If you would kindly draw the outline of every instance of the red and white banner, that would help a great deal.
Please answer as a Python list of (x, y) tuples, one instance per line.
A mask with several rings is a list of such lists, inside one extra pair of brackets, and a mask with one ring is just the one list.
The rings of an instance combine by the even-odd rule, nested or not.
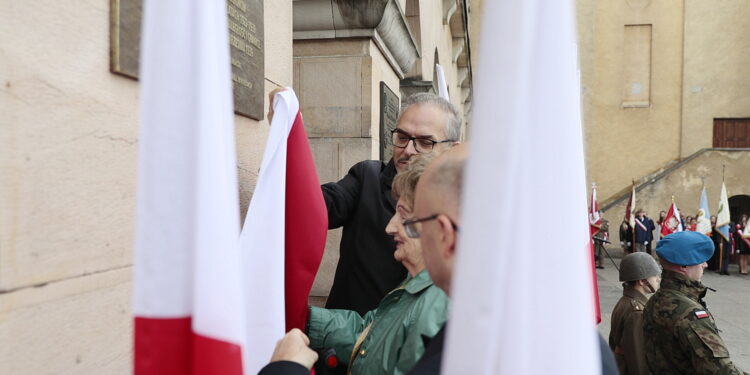
[(591, 199), (588, 217), (589, 215), (590, 232), (592, 236), (596, 234), (600, 229), (601, 227), (601, 214), (599, 210), (596, 192), (596, 186), (594, 183), (592, 186)]
[(680, 219), (680, 213), (674, 201), (670, 206), (670, 207), (664, 219), (662, 224), (660, 233), (662, 237), (663, 237), (675, 232), (680, 232), (684, 230), (683, 226)]
[(631, 187), (631, 195), (627, 204), (625, 213), (624, 220), (628, 222), (631, 227), (635, 232), (635, 224), (636, 226), (635, 217), (636, 195), (635, 187), (635, 183)]
[[(482, 26), (469, 151), (461, 211), (461, 228), (451, 292), (452, 312), (447, 334), (443, 374), (503, 375), (508, 374), (601, 374), (595, 319), (591, 242), (587, 216), (587, 199), (579, 81), (577, 63), (574, 2), (534, 0), (510, 1), (485, 1)], [(540, 215), (549, 212), (565, 216), (564, 224), (545, 227), (545, 238), (553, 238), (555, 246), (540, 246), (537, 240)], [(554, 158), (545, 153), (527, 150), (554, 150)], [(555, 306), (556, 313), (550, 313), (549, 306)]]
[(204, 374), (243, 374), (242, 356), (245, 326), (240, 273), (238, 192), (226, 10), (226, 1), (219, 0), (145, 0), (144, 5), (140, 68), (140, 104), (141, 112), (135, 245), (133, 309), (135, 317), (134, 373), (139, 375)]
[(256, 374), (270, 359), (276, 342), (291, 328), (304, 329), (307, 317), (308, 296), (320, 263), (324, 249), (328, 224), (327, 212), (301, 115), (297, 98), (292, 90), (287, 90), (274, 95), (274, 114), (257, 183), (248, 210), (240, 238), (240, 244), (243, 257), (243, 270), (247, 311), (247, 338), (248, 352), (246, 373)]

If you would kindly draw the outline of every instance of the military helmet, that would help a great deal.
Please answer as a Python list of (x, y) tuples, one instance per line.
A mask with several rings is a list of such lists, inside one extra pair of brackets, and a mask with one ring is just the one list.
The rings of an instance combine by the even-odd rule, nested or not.
[(661, 274), (661, 268), (652, 256), (643, 252), (635, 252), (624, 257), (620, 264), (619, 277), (619, 281), (633, 281), (645, 279), (652, 276), (657, 276)]

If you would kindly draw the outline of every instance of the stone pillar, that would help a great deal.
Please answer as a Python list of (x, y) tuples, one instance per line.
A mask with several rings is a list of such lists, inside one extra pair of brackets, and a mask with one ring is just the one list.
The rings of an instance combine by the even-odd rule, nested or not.
[[(380, 158), (380, 87), (382, 82), (398, 95), (400, 81), (420, 55), (410, 31), (400, 2), (393, 0), (345, 1), (298, 0), (294, 2), (294, 88), (298, 95), (301, 109), (321, 182), (336, 181), (345, 175), (350, 167), (359, 161)], [(329, 293), (338, 260), (338, 248), (341, 230), (329, 231), (326, 252), (312, 292), (312, 304), (322, 303)]]

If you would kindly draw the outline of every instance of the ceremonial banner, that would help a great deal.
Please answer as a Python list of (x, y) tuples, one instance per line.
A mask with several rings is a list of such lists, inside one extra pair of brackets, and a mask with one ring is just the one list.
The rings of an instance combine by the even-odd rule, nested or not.
[(589, 208), (589, 216), (590, 232), (593, 237), (600, 229), (601, 227), (601, 215), (599, 210), (596, 192), (596, 186), (595, 183), (592, 187), (591, 198), (591, 202)]
[(697, 232), (705, 234), (708, 236), (711, 236), (712, 230), (710, 219), (710, 211), (709, 211), (707, 194), (705, 186), (704, 186), (701, 194), (698, 213), (697, 212), (696, 219), (697, 223), (696, 230)]
[(719, 207), (717, 213), (717, 217), (716, 228), (726, 241), (730, 241), (730, 234), (729, 230), (730, 220), (730, 214), (728, 201), (728, 197), (725, 184), (726, 183), (722, 182), (722, 189), (720, 194)]
[(242, 357), (245, 327), (240, 274), (238, 193), (226, 11), (226, 1), (220, 0), (145, 0), (141, 57), (139, 161), (134, 259), (134, 373), (139, 375), (204, 374), (243, 374)]
[(276, 94), (274, 101), (274, 115), (266, 145), (257, 184), (250, 203), (240, 238), (240, 245), (242, 250), (244, 283), (247, 287), (245, 297), (247, 308), (247, 345), (249, 354), (246, 373), (255, 374), (269, 361), (276, 343), (288, 329), (295, 328), (303, 329), (307, 318), (307, 299), (324, 250), (328, 222), (326, 209), (308, 141), (299, 111), (299, 103), (293, 91), (287, 90)]
[[(461, 228), (451, 292), (452, 312), (447, 333), (443, 374), (501, 375), (534, 374), (602, 374), (595, 322), (593, 263), (587, 215), (587, 200), (579, 81), (577, 64), (574, 1), (500, 0), (484, 3), (484, 18), (477, 74), (475, 101), (461, 213)], [(565, 217), (565, 224), (545, 227), (545, 238), (554, 238), (555, 246), (541, 246), (537, 243), (540, 214), (551, 212)], [(555, 158), (543, 152), (531, 152), (527, 150), (555, 150)], [(557, 313), (549, 313), (552, 305)]]
[(631, 195), (627, 204), (625, 213), (624, 220), (627, 221), (633, 230), (633, 233), (635, 233), (635, 214), (636, 200), (635, 183), (631, 187)]
[(680, 214), (679, 210), (673, 201), (665, 217), (661, 227), (661, 235), (663, 239), (663, 237), (675, 232), (680, 232), (684, 230), (683, 225), (680, 219)]

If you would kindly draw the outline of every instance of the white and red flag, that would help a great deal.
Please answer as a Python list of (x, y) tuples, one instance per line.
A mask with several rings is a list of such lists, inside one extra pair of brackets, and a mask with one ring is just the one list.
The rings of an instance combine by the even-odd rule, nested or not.
[(269, 361), (276, 342), (291, 328), (304, 329), (307, 317), (308, 297), (324, 251), (328, 224), (327, 212), (301, 115), (297, 98), (292, 90), (287, 90), (274, 95), (274, 113), (257, 183), (248, 210), (240, 238), (240, 245), (243, 257), (243, 272), (246, 289), (248, 358), (247, 374), (255, 374)]
[(636, 198), (635, 183), (633, 183), (631, 187), (631, 194), (629, 200), (627, 204), (625, 213), (624, 220), (628, 222), (631, 228), (633, 228), (633, 233), (635, 233), (635, 216)]
[(680, 219), (680, 214), (679, 210), (676, 205), (673, 201), (669, 208), (665, 217), (662, 224), (660, 233), (662, 237), (663, 237), (675, 232), (680, 232), (684, 230), (682, 223)]
[(225, 0), (146, 0), (144, 4), (140, 66), (140, 123), (136, 228), (134, 252), (134, 373), (139, 375), (206, 374), (243, 374), (242, 354), (244, 343), (244, 305), (241, 292), (238, 193), (226, 8)]
[[(595, 319), (593, 265), (589, 228), (579, 81), (577, 63), (574, 1), (499, 0), (485, 2), (482, 25), (473, 116), (460, 219), (461, 230), (451, 288), (452, 312), (447, 332), (443, 374), (502, 375), (509, 374), (601, 374)], [(541, 246), (537, 243), (540, 212), (565, 216), (565, 224), (545, 228), (545, 237), (554, 239), (554, 246)], [(529, 150), (553, 150), (555, 156), (550, 158), (548, 154)], [(556, 313), (549, 313), (550, 306), (555, 306)]]
[(598, 204), (596, 190), (596, 184), (592, 184), (591, 200), (589, 208), (589, 218), (590, 232), (593, 237), (600, 229), (601, 227), (601, 215)]

